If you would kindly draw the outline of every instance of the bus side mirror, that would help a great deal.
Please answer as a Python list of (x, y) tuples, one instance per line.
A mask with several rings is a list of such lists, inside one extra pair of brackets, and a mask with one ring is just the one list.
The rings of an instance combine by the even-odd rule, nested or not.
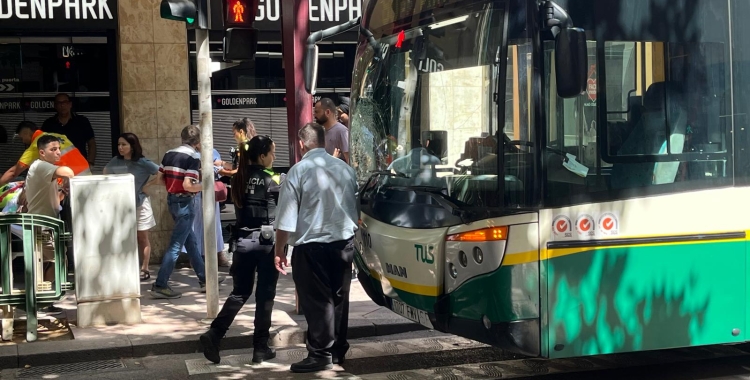
[(314, 96), (315, 92), (315, 88), (317, 80), (318, 62), (318, 47), (315, 43), (311, 44), (308, 43), (306, 50), (304, 68), (304, 75), (305, 87), (308, 93)]
[(577, 28), (563, 28), (556, 37), (555, 58), (556, 76), (556, 80), (558, 95), (563, 98), (571, 98), (579, 95), (586, 90), (587, 80), (587, 46), (585, 33), (583, 29)]

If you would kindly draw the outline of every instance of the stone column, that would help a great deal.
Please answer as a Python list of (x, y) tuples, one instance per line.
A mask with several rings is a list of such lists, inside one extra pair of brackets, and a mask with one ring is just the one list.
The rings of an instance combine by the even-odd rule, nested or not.
[[(119, 56), (121, 125), (123, 132), (130, 132), (139, 136), (145, 156), (158, 164), (166, 151), (180, 144), (180, 131), (190, 122), (189, 71), (187, 36), (185, 23), (161, 19), (159, 12), (160, 0), (119, 0)], [(166, 193), (163, 188), (150, 190), (151, 201), (157, 224), (151, 231), (151, 264), (160, 263), (172, 229), (173, 223), (166, 207)]]

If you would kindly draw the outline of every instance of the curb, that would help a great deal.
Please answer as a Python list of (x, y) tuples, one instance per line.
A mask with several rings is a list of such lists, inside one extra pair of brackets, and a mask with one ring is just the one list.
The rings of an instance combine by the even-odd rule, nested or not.
[[(107, 338), (95, 339), (25, 343), (14, 345), (0, 346), (0, 369), (21, 368), (27, 365), (38, 366), (75, 363), (102, 360), (114, 360), (124, 358), (138, 358), (150, 356), (187, 354), (202, 352), (197, 339), (204, 331), (192, 335), (183, 336), (178, 339), (163, 338), (153, 339), (131, 336), (112, 336)], [(348, 339), (354, 339), (390, 335), (429, 329), (416, 323), (407, 322), (403, 323), (370, 324), (350, 327), (348, 331)], [(305, 329), (283, 325), (280, 329), (271, 333), (271, 347), (282, 348), (305, 343)], [(221, 350), (245, 349), (252, 348), (252, 334), (236, 336), (226, 336), (221, 343)]]

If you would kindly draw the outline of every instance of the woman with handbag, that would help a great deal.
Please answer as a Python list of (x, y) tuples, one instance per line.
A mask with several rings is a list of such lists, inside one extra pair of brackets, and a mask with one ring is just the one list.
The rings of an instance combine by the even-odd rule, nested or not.
[(258, 363), (275, 357), (275, 351), (267, 345), (270, 337), (271, 317), (279, 274), (274, 265), (274, 233), (272, 225), (275, 218), (279, 189), (284, 176), (276, 173), (271, 169), (275, 156), (275, 145), (268, 136), (256, 136), (250, 140), (248, 144), (242, 144), (241, 159), (237, 172), (232, 178), (231, 194), (235, 207), (237, 223), (233, 231), (232, 238), (236, 242), (230, 274), (233, 279), (234, 287), (218, 315), (213, 321), (209, 330), (199, 338), (206, 358), (215, 363), (220, 363), (219, 346), (220, 342), (239, 311), (252, 294), (256, 271), (258, 276), (256, 291), (256, 305), (254, 325), (253, 344), (254, 349), (252, 361)]
[[(220, 180), (220, 168), (221, 156), (217, 150), (213, 148), (214, 176), (215, 212), (215, 221), (214, 225), (216, 233), (216, 243), (217, 261), (219, 267), (229, 267), (230, 263), (223, 254), (224, 246), (223, 231), (221, 225), (220, 202), (226, 200), (227, 192), (226, 187)], [(202, 198), (202, 194), (198, 193), (194, 198), (193, 205), (195, 216), (193, 227), (198, 245), (205, 260), (204, 243), (203, 211)], [(182, 252), (186, 253), (186, 249), (183, 245)]]

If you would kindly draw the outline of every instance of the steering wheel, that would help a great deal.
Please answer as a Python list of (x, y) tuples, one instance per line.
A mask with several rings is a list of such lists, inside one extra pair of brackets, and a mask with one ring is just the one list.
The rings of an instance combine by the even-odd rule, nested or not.
[(507, 145), (516, 146), (521, 146), (534, 147), (534, 143), (530, 141), (520, 140), (508, 140), (506, 141)]

